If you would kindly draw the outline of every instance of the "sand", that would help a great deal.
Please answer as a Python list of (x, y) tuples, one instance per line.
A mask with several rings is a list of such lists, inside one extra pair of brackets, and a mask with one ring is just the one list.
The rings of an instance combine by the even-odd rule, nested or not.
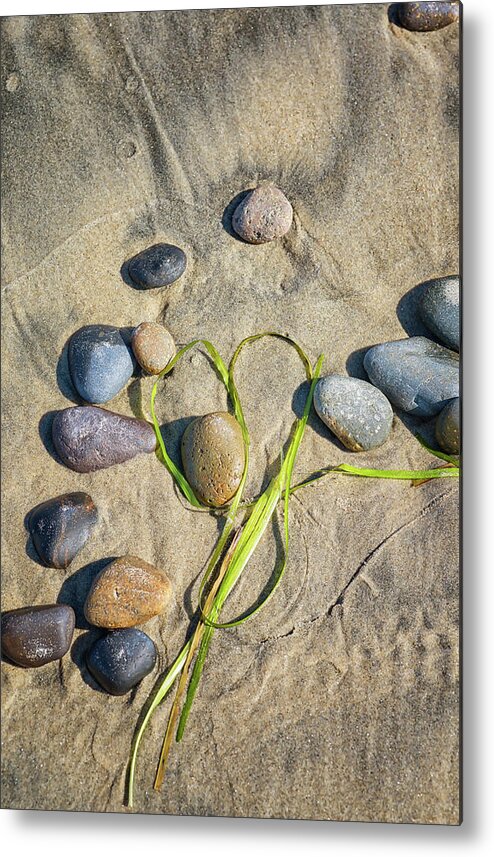
[[(429, 278), (458, 273), (459, 27), (428, 34), (405, 33), (389, 19), (387, 5), (371, 5), (12, 18), (2, 20), (3, 187), (3, 609), (60, 601), (74, 605), (79, 617), (72, 655), (34, 671), (3, 664), (3, 807), (122, 812), (128, 750), (138, 717), (159, 673), (152, 674), (127, 698), (110, 697), (96, 688), (84, 665), (84, 652), (97, 633), (84, 623), (81, 607), (93, 577), (109, 559), (131, 552), (167, 570), (175, 591), (169, 612), (144, 626), (159, 646), (161, 670), (182, 647), (195, 608), (200, 573), (219, 532), (215, 516), (192, 513), (180, 502), (168, 473), (153, 454), (95, 474), (75, 474), (57, 462), (49, 436), (53, 413), (77, 400), (68, 376), (65, 344), (74, 329), (93, 322), (133, 327), (142, 321), (164, 321), (179, 344), (207, 336), (228, 360), (240, 338), (263, 329), (286, 331), (301, 343), (313, 360), (324, 351), (326, 370), (363, 376), (362, 355), (370, 344), (424, 332), (415, 312), (416, 286)], [(286, 578), (267, 609), (239, 629), (216, 633), (183, 743), (174, 747), (162, 793), (151, 790), (168, 704), (159, 709), (144, 740), (137, 772), (135, 812), (455, 824), (459, 822), (459, 618), (458, 483), (438, 479), (414, 489), (407, 483), (334, 477), (301, 492), (290, 502), (291, 550)], [(266, 340), (245, 351), (238, 364), (238, 383), (252, 435), (251, 495), (265, 484), (300, 406), (304, 376), (298, 358), (286, 345)], [(23, 521), (32, 506), (63, 491), (88, 491), (100, 509), (100, 525), (67, 573), (37, 564)], [(373, 467), (418, 468), (435, 462), (413, 437), (419, 421), (397, 415), (389, 442), (371, 453), (351, 454), (313, 414), (299, 454), (296, 477), (342, 461)], [(204, 355), (196, 353), (181, 362), (158, 395), (157, 408), (174, 456), (190, 418), (227, 407), (225, 393)], [(295, 211), (290, 234), (273, 244), (250, 246), (233, 236), (230, 217), (240, 193), (269, 178), (285, 191)], [(176, 243), (188, 253), (187, 273), (168, 289), (145, 292), (134, 289), (121, 277), (121, 265), (134, 254), (157, 240)], [(252, 603), (270, 579), (280, 543), (278, 520), (225, 610), (225, 620)], [(110, 405), (112, 410), (139, 416), (148, 409), (150, 381), (136, 378)]]

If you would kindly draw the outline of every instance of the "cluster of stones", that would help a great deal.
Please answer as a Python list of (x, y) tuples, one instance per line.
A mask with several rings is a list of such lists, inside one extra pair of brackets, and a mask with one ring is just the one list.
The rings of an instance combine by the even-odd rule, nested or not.
[(370, 348), (364, 356), (364, 368), (371, 382), (339, 375), (327, 375), (318, 381), (314, 395), (314, 406), (321, 419), (348, 449), (355, 452), (372, 449), (383, 444), (391, 432), (393, 417), (392, 405), (406, 412), (425, 419), (436, 416), (435, 435), (441, 450), (451, 454), (458, 454), (460, 450), (459, 358), (460, 336), (460, 283), (457, 275), (432, 280), (425, 283), (419, 306), (420, 318), (428, 329), (442, 344), (437, 343), (424, 336), (415, 336), (407, 339), (383, 343)]
[[(349, 450), (359, 452), (380, 446), (389, 436), (393, 420), (392, 405), (425, 418), (438, 414), (435, 433), (442, 450), (458, 454), (460, 442), (459, 377), (459, 277), (447, 277), (429, 282), (420, 305), (421, 319), (442, 345), (421, 336), (374, 346), (365, 354), (364, 365), (370, 381), (330, 374), (318, 380), (313, 401), (319, 417)], [(138, 368), (144, 373), (158, 375), (176, 355), (173, 337), (161, 324), (144, 321), (131, 331), (104, 324), (87, 325), (72, 334), (68, 349), (69, 368), (74, 387), (84, 404), (59, 411), (52, 424), (53, 445), (62, 462), (73, 471), (84, 473), (107, 468), (156, 449), (155, 431), (147, 421), (130, 417), (99, 407), (113, 399), (126, 385)], [(157, 654), (153, 641), (137, 626), (162, 613), (171, 598), (171, 586), (166, 574), (138, 557), (126, 555), (108, 564), (94, 579), (83, 609), (88, 623), (107, 632), (90, 647), (86, 665), (96, 680), (109, 694), (125, 694), (154, 669)], [(192, 420), (182, 438), (182, 458), (185, 474), (199, 500), (212, 507), (222, 507), (236, 494), (246, 464), (241, 427), (230, 413), (217, 412)], [(38, 667), (63, 657), (70, 648), (75, 626), (75, 610), (63, 603), (10, 610), (2, 616), (2, 652), (11, 662), (24, 667)], [(90, 495), (78, 491), (43, 502), (30, 513), (27, 523), (34, 547), (45, 566), (66, 569), (88, 541), (98, 521), (98, 511)], [(238, 237), (251, 244), (263, 244), (284, 237), (293, 224), (293, 208), (281, 189), (267, 181), (247, 193), (233, 212), (232, 225)], [(125, 266), (130, 281), (141, 290), (168, 287), (184, 274), (188, 262), (182, 248), (160, 242), (135, 255)], [(401, 25), (417, 30), (438, 29), (459, 14), (446, 3), (402, 4)]]
[[(86, 656), (88, 669), (104, 689), (115, 696), (126, 693), (154, 668), (157, 656), (154, 642), (137, 626), (164, 612), (171, 598), (171, 585), (166, 573), (136, 556), (126, 555), (109, 563), (95, 578), (85, 601), (84, 614), (90, 624), (108, 632), (91, 646)], [(75, 627), (75, 612), (67, 603), (27, 607), (6, 612), (2, 617), (2, 654), (15, 664), (24, 667), (39, 667), (63, 657), (70, 649)], [(88, 541), (98, 521), (97, 509), (91, 497), (82, 491), (58, 496), (35, 507), (28, 516), (27, 526), (40, 560), (49, 567), (66, 569)]]

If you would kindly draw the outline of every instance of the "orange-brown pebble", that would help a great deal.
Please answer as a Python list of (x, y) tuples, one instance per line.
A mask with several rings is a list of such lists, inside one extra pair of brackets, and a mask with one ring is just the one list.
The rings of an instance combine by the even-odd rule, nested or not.
[(84, 606), (84, 611), (87, 621), (95, 626), (109, 629), (130, 627), (140, 624), (161, 613), (170, 601), (171, 595), (171, 585), (166, 573), (134, 555), (125, 555), (113, 561), (100, 572), (94, 580)]
[(182, 441), (182, 458), (186, 476), (196, 495), (203, 502), (212, 506), (222, 506), (233, 497), (239, 486), (244, 468), (245, 456), (242, 432), (239, 424), (233, 415), (225, 412), (215, 412), (196, 419), (185, 430)]
[(159, 374), (176, 353), (175, 343), (169, 331), (161, 324), (150, 322), (143, 322), (133, 331), (131, 343), (134, 354), (140, 366), (149, 374)]

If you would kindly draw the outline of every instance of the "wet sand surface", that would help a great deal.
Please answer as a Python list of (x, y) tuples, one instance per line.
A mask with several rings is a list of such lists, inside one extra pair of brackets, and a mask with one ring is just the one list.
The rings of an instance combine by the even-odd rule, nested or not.
[[(197, 600), (200, 575), (218, 534), (218, 520), (183, 507), (168, 473), (153, 454), (85, 476), (69, 471), (56, 458), (49, 434), (54, 412), (77, 401), (67, 369), (66, 342), (75, 329), (93, 322), (131, 328), (142, 321), (164, 322), (179, 344), (208, 337), (227, 360), (242, 337), (265, 329), (287, 332), (302, 344), (313, 360), (324, 351), (325, 370), (365, 377), (361, 359), (367, 346), (424, 332), (414, 308), (418, 283), (458, 271), (459, 26), (430, 33), (409, 33), (392, 22), (386, 4), (265, 9), (10, 18), (2, 20), (3, 178), (3, 610), (58, 601), (73, 605), (79, 619), (72, 651), (60, 662), (29, 671), (3, 663), (3, 807), (122, 812), (128, 753), (136, 722), (155, 681), (183, 644)], [(137, 772), (135, 808), (137, 812), (457, 824), (459, 817), (458, 622), (459, 618), (458, 485), (454, 480), (436, 480), (415, 488), (404, 482), (331, 477), (295, 495), (290, 506), (291, 545), (287, 575), (269, 607), (239, 629), (216, 632), (182, 745), (174, 745), (162, 793), (151, 789), (169, 704), (157, 711), (143, 742)], [(170, 610), (143, 626), (160, 650), (159, 668), (127, 697), (111, 697), (98, 690), (85, 665), (85, 651), (99, 633), (86, 624), (81, 607), (93, 579), (107, 561), (128, 552), (166, 570), (175, 588)], [(294, 351), (268, 339), (246, 349), (239, 360), (237, 379), (252, 437), (252, 464), (247, 493), (253, 496), (267, 480), (303, 399), (303, 369)], [(88, 491), (100, 510), (99, 526), (67, 572), (41, 567), (28, 540), (23, 520), (33, 506), (66, 491)], [(295, 478), (342, 461), (369, 467), (417, 468), (436, 463), (412, 436), (420, 421), (397, 415), (389, 442), (371, 453), (351, 454), (312, 414), (297, 462)], [(193, 417), (227, 408), (225, 392), (203, 354), (187, 354), (157, 395), (157, 411), (177, 462), (182, 431)], [(263, 179), (275, 181), (294, 206), (294, 225), (282, 240), (254, 247), (234, 237), (230, 219), (239, 195)], [(159, 240), (184, 248), (189, 263), (184, 277), (166, 289), (141, 291), (126, 283), (124, 261)], [(224, 611), (225, 620), (252, 603), (270, 579), (281, 543), (281, 519), (268, 535)], [(107, 407), (128, 416), (148, 414), (151, 381), (136, 377)]]

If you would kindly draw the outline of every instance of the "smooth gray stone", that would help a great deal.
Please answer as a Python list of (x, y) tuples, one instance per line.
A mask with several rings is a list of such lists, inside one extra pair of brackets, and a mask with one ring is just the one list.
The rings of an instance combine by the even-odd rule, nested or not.
[(456, 455), (460, 453), (461, 439), (461, 429), (460, 424), (461, 418), (460, 399), (457, 398), (447, 404), (437, 417), (435, 427), (435, 433), (436, 439), (439, 445), (444, 452)]
[(150, 289), (170, 285), (182, 276), (185, 271), (187, 263), (187, 257), (183, 250), (177, 246), (165, 243), (159, 243), (146, 249), (135, 256), (128, 262), (127, 269), (132, 281), (143, 289)]
[(29, 515), (27, 525), (39, 558), (49, 567), (66, 569), (88, 540), (98, 520), (97, 509), (91, 497), (83, 492), (73, 492), (64, 494), (43, 502), (34, 508)]
[(126, 343), (119, 329), (108, 325), (88, 325), (75, 332), (70, 339), (68, 350), (68, 360), (71, 377), (77, 392), (85, 401), (95, 404), (101, 404), (107, 402), (119, 393), (132, 376), (135, 366), (135, 360), (131, 349)]
[(432, 280), (426, 285), (419, 304), (419, 311), (422, 319), (427, 328), (445, 345), (458, 351), (460, 347), (460, 282), (458, 276), (449, 276)]
[(156, 437), (153, 427), (144, 420), (128, 417), (94, 406), (76, 406), (59, 411), (55, 416), (52, 427), (52, 436), (55, 449), (66, 466), (78, 472), (89, 472), (103, 469), (130, 459), (143, 452), (150, 453), (156, 449)]
[(376, 387), (363, 380), (346, 376), (328, 375), (319, 379), (314, 392), (314, 407), (320, 418), (349, 450), (356, 452), (373, 449), (383, 444), (388, 437), (392, 427), (393, 413), (391, 405), (384, 394)]
[(459, 396), (459, 358), (457, 354), (433, 342), (425, 337), (420, 336), (376, 345), (368, 350), (364, 358), (364, 367), (372, 383), (382, 391), (393, 404), (405, 411), (423, 417), (430, 417), (436, 415), (448, 401)]
[(136, 628), (125, 628), (110, 632), (95, 642), (89, 651), (86, 658), (88, 669), (101, 686), (111, 695), (124, 695), (154, 669), (157, 658), (157, 651), (154, 643), (148, 635)]

